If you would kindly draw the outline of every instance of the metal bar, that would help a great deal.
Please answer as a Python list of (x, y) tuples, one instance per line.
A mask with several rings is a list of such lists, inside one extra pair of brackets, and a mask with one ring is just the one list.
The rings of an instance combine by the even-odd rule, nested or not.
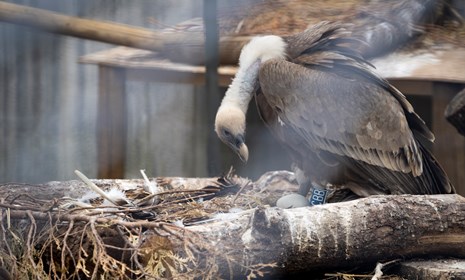
[[(214, 124), (215, 116), (216, 111), (220, 103), (220, 99), (218, 86), (219, 46), (219, 36), (217, 16), (217, 0), (203, 0), (203, 17), (205, 29), (206, 42), (205, 45), (205, 67), (206, 65), (205, 80), (206, 85), (205, 88), (208, 100), (207, 109), (207, 125), (213, 128)], [(208, 140), (207, 154), (208, 152), (207, 168), (209, 176), (218, 175), (221, 169), (219, 141), (213, 129), (208, 129), (209, 133)]]

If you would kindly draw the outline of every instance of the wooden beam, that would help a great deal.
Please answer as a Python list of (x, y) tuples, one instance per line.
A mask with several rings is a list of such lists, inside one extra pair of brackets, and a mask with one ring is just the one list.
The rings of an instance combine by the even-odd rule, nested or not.
[(445, 109), (450, 102), (463, 86), (462, 84), (439, 83), (434, 83), (434, 89), (432, 97), (432, 129), (436, 137), (435, 143), (433, 147), (433, 152), (439, 163), (442, 165), (450, 179), (456, 188), (458, 193), (465, 196), (465, 187), (462, 182), (465, 182), (465, 174), (464, 170), (465, 166), (465, 138), (459, 134), (453, 126), (449, 124), (444, 116)]
[(149, 29), (139, 28), (117, 23), (86, 19), (65, 15), (31, 7), (4, 2), (0, 2), (0, 21), (12, 23), (31, 27), (41, 29), (45, 31), (87, 39), (95, 40), (113, 44), (122, 45), (151, 50), (160, 50), (163, 46), (162, 35)]
[(391, 79), (388, 77), (388, 81), (405, 95), (426, 96), (431, 96), (433, 93), (433, 82), (428, 80), (412, 79)]
[[(203, 18), (206, 37), (205, 51), (205, 90), (207, 97), (207, 125), (213, 128), (217, 109), (221, 102), (219, 94), (219, 76), (218, 72), (219, 62), (219, 31), (217, 15), (217, 0), (203, 0)], [(213, 129), (208, 129), (207, 148), (207, 168), (209, 176), (214, 176), (221, 173), (223, 169), (220, 157), (220, 148), (218, 138)]]
[(98, 139), (97, 145), (98, 155), (98, 178), (124, 178), (125, 169), (127, 138), (127, 113), (125, 83), (125, 69), (119, 68), (99, 66), (99, 87), (97, 137)]
[[(168, 69), (146, 69), (126, 68), (127, 81), (153, 82), (174, 83), (183, 83), (201, 86), (205, 86), (205, 75), (202, 73), (196, 73), (192, 72), (180, 71)], [(224, 74), (220, 73), (218, 83), (219, 86), (223, 87), (227, 87), (231, 82), (233, 75), (229, 74), (230, 73)]]

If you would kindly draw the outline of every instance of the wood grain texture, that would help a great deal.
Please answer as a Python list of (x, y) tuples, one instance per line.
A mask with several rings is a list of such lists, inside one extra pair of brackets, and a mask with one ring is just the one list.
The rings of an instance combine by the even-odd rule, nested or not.
[(125, 173), (127, 140), (127, 114), (126, 97), (125, 70), (121, 68), (112, 68), (101, 66), (99, 69), (99, 89), (98, 112), (98, 126), (97, 130), (98, 138), (98, 178), (107, 178), (111, 179), (118, 178), (123, 178)]
[(465, 229), (460, 213), (465, 211), (463, 197), (456, 195), (420, 196), (403, 195), (405, 196), (375, 196), (348, 202), (285, 210), (276, 208), (257, 209), (250, 215), (250, 221), (243, 216), (241, 219), (191, 227), (190, 229), (203, 235), (215, 246), (226, 244), (236, 244), (237, 250), (236, 260), (249, 261), (256, 263), (268, 263), (275, 262), (287, 273), (299, 273), (303, 271), (315, 271), (339, 269), (399, 258), (407, 258), (434, 255), (441, 255), (461, 257), (465, 256), (465, 239), (462, 234)]
[(450, 179), (452, 184), (456, 186), (457, 193), (461, 194), (465, 194), (465, 190), (463, 184), (465, 181), (465, 174), (464, 170), (465, 162), (465, 138), (459, 134), (453, 126), (448, 123), (444, 116), (444, 112), (446, 108), (455, 95), (459, 92), (463, 85), (459, 84), (437, 83), (433, 83), (434, 91), (432, 98), (432, 113), (433, 117), (432, 122), (432, 129), (436, 137), (436, 138), (433, 148), (433, 153), (437, 158), (438, 162), (442, 165)]
[(465, 279), (465, 261), (458, 259), (435, 259), (433, 260), (428, 260), (410, 261), (404, 262), (399, 265), (399, 270), (398, 274), (407, 279), (437, 280), (456, 279)]

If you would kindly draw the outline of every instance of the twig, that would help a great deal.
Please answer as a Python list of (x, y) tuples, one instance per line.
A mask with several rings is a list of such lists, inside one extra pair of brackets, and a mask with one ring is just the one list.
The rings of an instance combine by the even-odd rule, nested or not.
[(14, 205), (10, 204), (0, 203), (0, 208), (10, 209), (19, 210), (28, 211), (26, 210), (36, 211), (39, 209), (36, 207), (27, 207)]
[(12, 253), (12, 251), (9, 245), (9, 242), (6, 240), (6, 232), (8, 232), (4, 225), (3, 220), (3, 214), (0, 214), (0, 223), (2, 231), (4, 234), (1, 235), (3, 240), (3, 244), (4, 244), (8, 251), (9, 256), (15, 256)]
[(33, 236), (35, 236), (36, 229), (36, 225), (35, 220), (33, 216), (31, 211), (26, 211), (27, 215), (31, 222), (31, 224), (28, 232), (26, 246), (26, 253), (32, 267), (36, 270), (37, 270), (36, 264), (33, 258), (32, 248), (33, 242)]
[(104, 250), (103, 246), (103, 242), (95, 227), (95, 218), (93, 221), (89, 222), (91, 230), (93, 236), (94, 244), (93, 248), (94, 252), (93, 257), (95, 264), (91, 279), (96, 279), (100, 264), (101, 261), (100, 252)]
[[(50, 255), (50, 259), (53, 260), (55, 259), (54, 247), (53, 245), (55, 244), (56, 240), (54, 233), (55, 232), (54, 230), (50, 230), (49, 233), (49, 242), (48, 246)], [(48, 270), (48, 277), (52, 279), (52, 275), (58, 275), (55, 261), (51, 261)], [(48, 247), (47, 246), (43, 246), (44, 249)]]
[[(85, 258), (89, 257), (88, 256), (88, 253), (84, 250), (83, 246), (84, 240), (86, 236), (87, 228), (89, 224), (87, 223), (86, 223), (83, 228), (82, 233), (80, 237), (79, 244), (79, 248), (77, 253), (78, 255), (78, 265), (77, 265), (75, 273), (76, 275), (81, 271), (88, 277), (90, 276), (88, 270), (87, 272), (86, 267), (81, 264)], [(84, 258), (82, 256), (84, 253)]]
[[(132, 221), (125, 221), (116, 219), (106, 218), (99, 218), (91, 216), (81, 215), (74, 215), (55, 213), (49, 213), (54, 221), (58, 220), (63, 221), (86, 222), (95, 222), (99, 224), (112, 225), (118, 225), (130, 228), (144, 227), (147, 228), (160, 228), (160, 226), (166, 224), (170, 224), (165, 222), (152, 222), (143, 220), (131, 222)], [(38, 220), (48, 220), (48, 213), (46, 213), (35, 211), (29, 211), (31, 216)], [(23, 211), (11, 210), (11, 217), (17, 219), (25, 219), (29, 216)]]
[(64, 268), (67, 267), (65, 263), (65, 253), (68, 252), (71, 257), (73, 261), (73, 264), (75, 267), (76, 263), (73, 254), (70, 249), (67, 243), (67, 239), (71, 231), (74, 227), (74, 221), (70, 221), (68, 228), (63, 238), (62, 243), (61, 263), (63, 269)]
[(242, 186), (236, 194), (233, 200), (232, 199), (232, 203), (234, 203), (238, 197), (239, 195), (243, 190), (244, 189), (252, 184), (250, 183), (252, 182), (248, 182)]
[[(130, 260), (136, 264), (137, 268), (141, 271), (141, 275), (137, 278), (139, 279), (143, 279), (146, 275), (145, 269), (143, 265), (140, 263), (139, 258), (139, 253), (140, 245), (142, 244), (143, 236), (142, 229), (141, 227), (137, 228), (138, 230), (137, 234), (138, 236), (139, 243), (136, 248), (128, 241), (126, 236), (125, 235), (122, 231), (120, 227), (116, 227), (117, 232), (118, 232), (128, 246), (130, 246), (134, 249), (131, 254)], [(123, 228), (127, 230), (129, 229), (125, 228)]]

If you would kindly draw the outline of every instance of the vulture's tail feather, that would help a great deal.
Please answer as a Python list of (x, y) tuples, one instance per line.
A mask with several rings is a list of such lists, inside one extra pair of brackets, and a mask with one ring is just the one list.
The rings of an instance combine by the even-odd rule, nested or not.
[(419, 150), (422, 154), (423, 167), (423, 171), (421, 175), (416, 177), (409, 173), (393, 171), (386, 168), (368, 164), (357, 160), (350, 159), (346, 157), (342, 160), (345, 164), (348, 172), (352, 181), (356, 183), (359, 187), (352, 190), (356, 193), (363, 196), (379, 194), (442, 194), (455, 193), (455, 190), (448, 178), (445, 172), (430, 152), (418, 142)]

